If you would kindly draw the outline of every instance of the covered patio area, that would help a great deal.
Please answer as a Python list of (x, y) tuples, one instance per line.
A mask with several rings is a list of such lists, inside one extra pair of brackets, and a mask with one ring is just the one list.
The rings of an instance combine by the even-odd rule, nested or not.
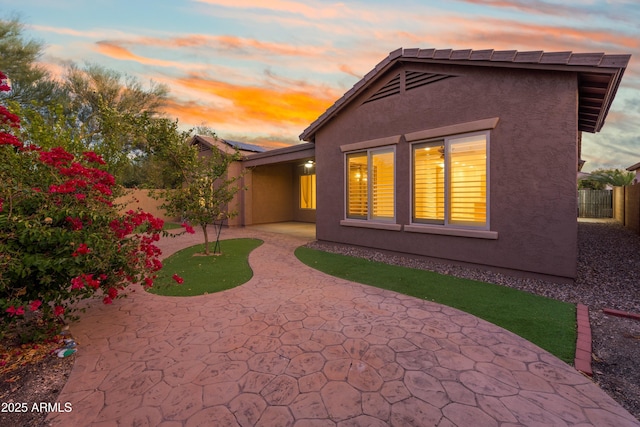
[(241, 194), (240, 208), (242, 225), (247, 226), (263, 224), (290, 222), (316, 223), (316, 195), (315, 146), (312, 142), (250, 155), (242, 161), (242, 165), (247, 171), (243, 178), (246, 191)]

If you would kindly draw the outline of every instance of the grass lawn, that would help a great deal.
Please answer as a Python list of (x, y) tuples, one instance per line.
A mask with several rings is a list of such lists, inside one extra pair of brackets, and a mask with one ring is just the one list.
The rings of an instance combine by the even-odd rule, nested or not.
[[(192, 296), (213, 293), (232, 288), (247, 282), (252, 278), (253, 274), (248, 262), (249, 253), (263, 243), (258, 239), (231, 239), (221, 241), (222, 254), (217, 256), (203, 256), (193, 255), (204, 251), (204, 244), (196, 245), (182, 250), (163, 260), (163, 267), (160, 271), (154, 285), (149, 291), (157, 295), (174, 296)], [(177, 284), (171, 277), (176, 274), (184, 279), (184, 284)], [(210, 243), (210, 250), (213, 250), (213, 243)]]
[(304, 263), (313, 268), (334, 276), (432, 301), (462, 310), (511, 331), (544, 349), (566, 362), (573, 363), (575, 354), (576, 332), (576, 309), (574, 305), (539, 296), (507, 287), (473, 280), (457, 278), (428, 271), (395, 266), (367, 260), (300, 247), (296, 251), (296, 256)]

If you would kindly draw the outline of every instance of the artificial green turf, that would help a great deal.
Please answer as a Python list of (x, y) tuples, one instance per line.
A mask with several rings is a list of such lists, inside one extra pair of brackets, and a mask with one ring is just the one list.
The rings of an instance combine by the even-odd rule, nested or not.
[(504, 286), (444, 275), (433, 272), (396, 266), (373, 261), (300, 247), (295, 252), (298, 259), (309, 266), (331, 275), (357, 282), (394, 291), (435, 302), (462, 310), (513, 332), (555, 355), (566, 362), (573, 362), (575, 354), (576, 332), (576, 309), (574, 305), (528, 293)]
[(178, 229), (182, 228), (181, 224), (176, 223), (172, 222), (164, 222), (163, 229), (163, 230), (167, 230)]
[[(195, 254), (204, 252), (204, 244), (192, 246), (175, 253), (163, 261), (163, 267), (160, 271), (154, 285), (149, 291), (155, 294), (169, 296), (192, 296), (213, 293), (232, 288), (247, 282), (252, 278), (253, 274), (248, 262), (248, 256), (251, 251), (261, 245), (263, 241), (256, 239), (232, 239), (221, 241), (222, 254), (214, 256), (199, 256)], [(177, 284), (171, 277), (176, 274), (185, 280), (182, 284)], [(213, 251), (214, 241), (210, 245), (210, 250)]]

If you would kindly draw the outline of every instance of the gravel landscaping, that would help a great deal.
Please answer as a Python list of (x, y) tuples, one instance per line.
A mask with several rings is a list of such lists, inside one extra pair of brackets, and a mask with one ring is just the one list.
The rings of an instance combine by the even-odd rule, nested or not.
[(498, 284), (567, 302), (584, 304), (589, 307), (592, 332), (594, 381), (636, 417), (640, 420), (640, 366), (637, 361), (637, 356), (640, 352), (640, 321), (602, 314), (602, 309), (609, 308), (640, 314), (640, 237), (614, 222), (580, 221), (578, 225), (578, 276), (574, 285), (559, 284), (537, 279), (516, 278), (503, 274), (449, 264), (442, 262), (400, 256), (364, 248), (318, 242), (309, 243), (309, 247), (316, 249), (414, 268), (424, 269), (450, 275)]

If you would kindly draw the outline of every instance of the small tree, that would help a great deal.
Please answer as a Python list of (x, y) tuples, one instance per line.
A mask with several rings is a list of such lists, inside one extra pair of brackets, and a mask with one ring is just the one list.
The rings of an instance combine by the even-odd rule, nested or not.
[[(230, 210), (229, 205), (241, 187), (239, 181), (243, 175), (233, 176), (229, 174), (229, 168), (233, 162), (242, 159), (239, 152), (228, 153), (220, 149), (215, 148), (205, 155), (198, 155), (197, 150), (193, 147), (183, 143), (169, 152), (165, 151), (164, 156), (168, 156), (179, 165), (182, 177), (182, 188), (171, 191), (163, 191), (162, 196), (166, 201), (162, 206), (169, 215), (183, 218), (187, 221), (202, 228), (204, 235), (205, 255), (210, 255), (209, 240), (207, 226), (214, 225), (221, 227), (223, 221), (233, 218), (238, 214), (236, 210)], [(218, 252), (219, 244), (219, 228), (218, 230), (214, 252)]]

